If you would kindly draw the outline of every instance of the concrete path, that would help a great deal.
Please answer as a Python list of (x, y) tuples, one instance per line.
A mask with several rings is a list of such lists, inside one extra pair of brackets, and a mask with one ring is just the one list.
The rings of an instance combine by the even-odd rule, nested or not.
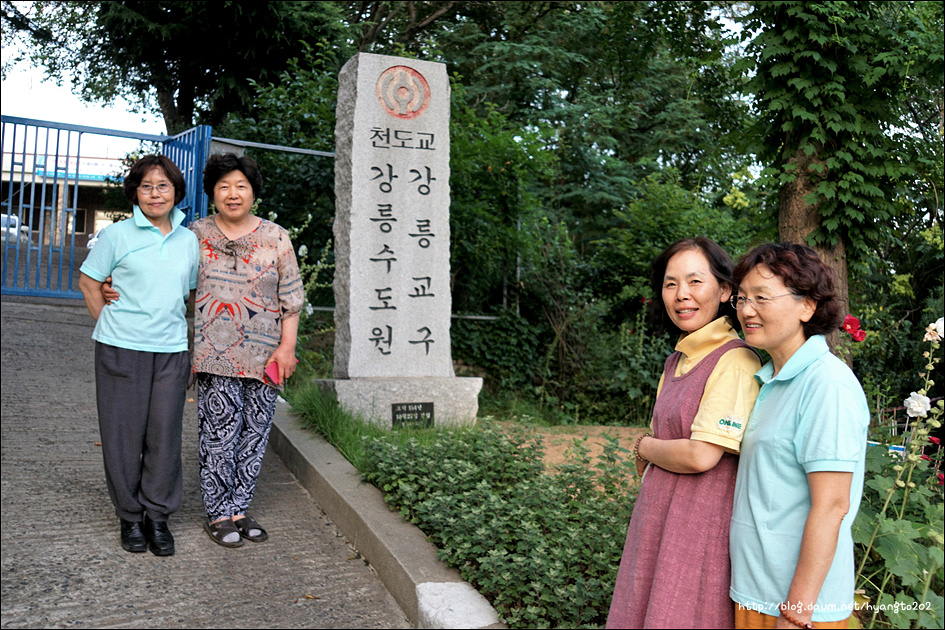
[(69, 306), (29, 304), (4, 298), (0, 306), (2, 341), (2, 379), (0, 383), (0, 450), (2, 454), (2, 581), (2, 628), (40, 627), (293, 628), (403, 628), (411, 626), (384, 584), (333, 524), (271, 448), (267, 455), (251, 512), (270, 532), (270, 541), (229, 550), (213, 544), (200, 527), (203, 512), (197, 484), (196, 406), (190, 393), (184, 421), (184, 496), (182, 509), (170, 520), (176, 539), (176, 555), (165, 558), (124, 552), (119, 545), (118, 522), (106, 492), (100, 452), (94, 391), (92, 321), (80, 302)]

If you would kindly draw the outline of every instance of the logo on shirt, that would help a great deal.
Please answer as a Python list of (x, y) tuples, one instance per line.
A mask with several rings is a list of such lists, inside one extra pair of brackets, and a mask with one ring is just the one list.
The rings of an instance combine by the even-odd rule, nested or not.
[(743, 420), (739, 418), (729, 415), (719, 420), (718, 425), (722, 430), (729, 431), (741, 431), (743, 427)]

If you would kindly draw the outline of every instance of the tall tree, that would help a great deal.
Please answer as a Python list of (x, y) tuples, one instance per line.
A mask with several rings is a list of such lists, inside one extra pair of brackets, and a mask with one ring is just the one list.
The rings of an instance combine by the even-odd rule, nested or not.
[(341, 40), (344, 27), (336, 4), (298, 1), (247, 3), (230, 0), (212, 0), (207, 2), (134, 0), (89, 2), (35, 1), (21, 11), (15, 3), (3, 0), (4, 47), (21, 40), (26, 58), (59, 82), (68, 81), (82, 98), (94, 102), (107, 102), (120, 95), (148, 111), (161, 111), (169, 133), (177, 133), (197, 123), (218, 124), (231, 112), (246, 113), (252, 106), (251, 82), (273, 80), (299, 52), (301, 41)]
[(871, 245), (885, 237), (908, 179), (913, 157), (904, 148), (915, 136), (902, 112), (913, 85), (910, 76), (917, 64), (926, 69), (936, 54), (941, 65), (941, 41), (934, 51), (916, 35), (924, 30), (912, 3), (882, 3), (863, 1), (799, 2), (795, 1), (754, 2), (741, 24), (750, 41), (740, 69), (752, 76), (748, 83), (757, 114), (756, 153), (778, 175), (781, 186), (777, 205), (781, 240), (808, 243), (816, 247), (836, 272), (845, 303), (848, 291), (848, 255), (867, 256)]

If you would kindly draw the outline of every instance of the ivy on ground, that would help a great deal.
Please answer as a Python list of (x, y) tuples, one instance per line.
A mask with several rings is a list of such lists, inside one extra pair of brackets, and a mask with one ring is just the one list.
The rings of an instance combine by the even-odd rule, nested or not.
[(574, 443), (567, 463), (550, 471), (545, 468), (540, 438), (522, 429), (496, 431), (488, 427), (474, 430), (443, 432), (427, 444), (414, 439), (399, 445), (385, 437), (365, 438), (365, 449), (369, 463), (365, 478), (382, 490), (389, 504), (429, 535), (443, 561), (458, 568), (464, 578), (489, 599), (510, 627), (599, 627), (605, 623), (635, 494), (634, 471), (615, 440), (608, 439), (601, 457), (593, 463), (583, 442)]

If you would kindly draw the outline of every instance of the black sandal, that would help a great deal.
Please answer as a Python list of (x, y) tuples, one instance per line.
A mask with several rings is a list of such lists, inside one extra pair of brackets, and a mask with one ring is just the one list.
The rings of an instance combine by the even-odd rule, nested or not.
[[(233, 548), (242, 546), (244, 542), (242, 538), (242, 534), (231, 519), (226, 519), (213, 523), (208, 520), (204, 522), (203, 528), (214, 542), (222, 546)], [(224, 541), (224, 538), (231, 533), (241, 534), (240, 538), (233, 542)]]
[[(234, 525), (242, 537), (253, 542), (263, 542), (268, 539), (268, 535), (264, 529), (252, 518), (248, 516), (244, 516), (243, 518), (232, 521)], [(255, 529), (261, 533), (255, 535), (250, 535), (250, 531)]]

